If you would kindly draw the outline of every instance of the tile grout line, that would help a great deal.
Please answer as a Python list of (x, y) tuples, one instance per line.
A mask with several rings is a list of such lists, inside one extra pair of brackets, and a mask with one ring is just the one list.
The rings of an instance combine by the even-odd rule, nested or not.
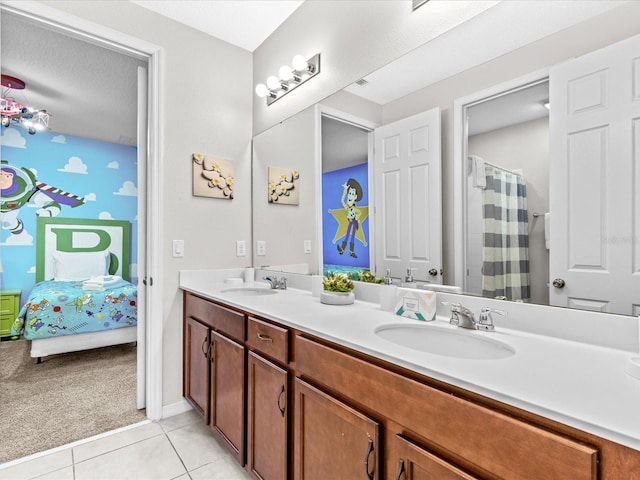
[(192, 478), (191, 477), (190, 473), (183, 460), (181, 456), (177, 450), (175, 446), (168, 435), (168, 432), (164, 431), (164, 429), (163, 428), (163, 433), (165, 436), (167, 440), (176, 454), (189, 478), (190, 479)]

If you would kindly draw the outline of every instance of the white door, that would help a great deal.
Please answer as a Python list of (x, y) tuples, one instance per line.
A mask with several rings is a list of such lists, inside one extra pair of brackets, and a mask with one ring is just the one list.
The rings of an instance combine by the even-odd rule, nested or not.
[(147, 384), (146, 371), (146, 349), (147, 345), (146, 328), (147, 324), (146, 303), (147, 299), (146, 287), (140, 279), (140, 275), (146, 275), (147, 269), (147, 243), (148, 219), (146, 205), (147, 191), (146, 184), (148, 164), (147, 159), (147, 132), (148, 124), (147, 120), (148, 96), (147, 84), (148, 80), (147, 69), (138, 66), (138, 83), (137, 128), (138, 198), (138, 224), (137, 247), (138, 257), (137, 264), (138, 300), (137, 311), (138, 315), (137, 334), (137, 390), (136, 397), (137, 409), (146, 408), (146, 388)]
[(624, 314), (640, 314), (640, 197), (633, 192), (640, 192), (640, 35), (554, 67), (550, 73), (550, 300), (553, 305)]
[(375, 150), (374, 154), (375, 256), (375, 274), (381, 276), (390, 268), (391, 276), (404, 278), (408, 268), (412, 268), (414, 279), (441, 284), (442, 279), (441, 149), (440, 108), (434, 109), (376, 128), (374, 132)]

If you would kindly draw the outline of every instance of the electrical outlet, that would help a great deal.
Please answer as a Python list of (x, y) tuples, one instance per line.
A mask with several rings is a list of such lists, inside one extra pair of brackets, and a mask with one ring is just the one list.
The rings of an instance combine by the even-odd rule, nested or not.
[(236, 256), (238, 257), (242, 257), (246, 256), (246, 242), (243, 240), (238, 240), (236, 243)]
[(184, 257), (184, 240), (173, 240), (173, 257)]
[(306, 254), (310, 254), (312, 253), (311, 240), (304, 240), (304, 253)]
[(262, 256), (266, 255), (266, 241), (262, 240), (258, 240), (256, 246), (256, 253), (258, 256)]

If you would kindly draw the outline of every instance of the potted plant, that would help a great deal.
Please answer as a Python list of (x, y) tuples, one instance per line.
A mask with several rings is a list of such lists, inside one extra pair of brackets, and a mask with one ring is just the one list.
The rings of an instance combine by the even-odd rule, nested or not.
[(355, 297), (352, 291), (354, 287), (353, 281), (349, 278), (347, 274), (333, 273), (328, 273), (328, 275), (323, 277), (323, 291), (320, 296), (320, 299), (322, 303), (334, 305), (342, 305), (353, 304)]

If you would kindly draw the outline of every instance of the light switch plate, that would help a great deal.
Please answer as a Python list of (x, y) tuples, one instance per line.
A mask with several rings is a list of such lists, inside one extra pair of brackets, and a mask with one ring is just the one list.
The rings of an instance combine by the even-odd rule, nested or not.
[(173, 240), (173, 257), (177, 258), (180, 257), (184, 257), (184, 240)]
[(304, 240), (304, 253), (306, 254), (310, 254), (312, 253), (311, 240)]
[(262, 240), (258, 240), (256, 243), (256, 253), (258, 256), (262, 256), (266, 255), (266, 241)]
[(246, 256), (246, 242), (243, 240), (238, 240), (236, 243), (236, 256), (238, 257), (242, 257)]

